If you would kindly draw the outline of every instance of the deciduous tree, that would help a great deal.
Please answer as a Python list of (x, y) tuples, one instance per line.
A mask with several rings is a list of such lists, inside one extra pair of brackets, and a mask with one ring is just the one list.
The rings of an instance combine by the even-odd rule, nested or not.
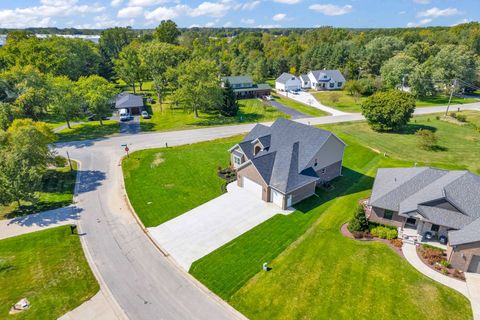
[(100, 125), (103, 125), (102, 118), (106, 116), (111, 115), (111, 106), (112, 100), (117, 92), (115, 86), (100, 76), (95, 75), (93, 76), (85, 77), (81, 77), (78, 81), (78, 86), (80, 94), (82, 95), (89, 110), (91, 112), (97, 116), (99, 121), (100, 121)]

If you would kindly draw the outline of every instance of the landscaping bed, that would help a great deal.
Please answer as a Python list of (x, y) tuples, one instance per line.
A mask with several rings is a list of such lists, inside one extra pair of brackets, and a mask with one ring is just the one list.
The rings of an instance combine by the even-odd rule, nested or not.
[(421, 244), (416, 246), (417, 253), (420, 259), (428, 266), (432, 269), (444, 275), (460, 280), (465, 281), (465, 277), (463, 272), (457, 269), (451, 267), (449, 263), (446, 258), (446, 251), (442, 249), (429, 245), (425, 244)]

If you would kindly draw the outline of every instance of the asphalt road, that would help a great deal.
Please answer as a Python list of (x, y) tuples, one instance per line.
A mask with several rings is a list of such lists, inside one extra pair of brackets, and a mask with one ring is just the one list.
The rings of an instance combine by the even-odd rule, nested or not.
[[(75, 201), (81, 218), (79, 224), (82, 234), (81, 238), (86, 255), (103, 289), (110, 293), (129, 319), (234, 319), (242, 316), (205, 288), (179, 267), (170, 258), (163, 256), (146, 235), (133, 216), (126, 202), (120, 162), (125, 153), (123, 144), (127, 144), (131, 151), (150, 148), (179, 145), (221, 138), (243, 133), (253, 128), (254, 124), (241, 125), (171, 132), (151, 133), (142, 133), (131, 135), (121, 135), (93, 141), (84, 141), (64, 143), (57, 145), (57, 152), (62, 155), (69, 151), (71, 157), (80, 162)], [(363, 120), (360, 114), (344, 115), (302, 119), (296, 121), (311, 125)], [(418, 108), (416, 114), (422, 114), (445, 111), (445, 107)], [(480, 103), (467, 106), (459, 106), (463, 109), (480, 109)], [(451, 110), (457, 110), (455, 105)]]

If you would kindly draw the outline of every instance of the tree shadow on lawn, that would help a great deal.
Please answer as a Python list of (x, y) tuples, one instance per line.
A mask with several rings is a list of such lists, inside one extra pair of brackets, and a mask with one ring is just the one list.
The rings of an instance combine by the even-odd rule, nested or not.
[(102, 126), (98, 125), (85, 125), (75, 126), (70, 130), (65, 132), (61, 132), (57, 134), (59, 138), (59, 143), (73, 141), (78, 141), (99, 139), (112, 134), (119, 133), (119, 123), (115, 122), (113, 123), (109, 123)]
[(317, 188), (316, 195), (310, 197), (293, 206), (299, 212), (306, 214), (310, 212), (315, 208), (338, 197), (356, 193), (370, 189), (373, 185), (374, 178), (363, 174), (346, 167), (342, 167), (342, 176), (335, 178), (331, 183), (334, 189), (330, 190), (326, 190), (322, 188)]
[(385, 133), (403, 134), (406, 134), (411, 135), (416, 133), (419, 129), (428, 130), (433, 132), (437, 132), (437, 128), (432, 126), (414, 123), (407, 123), (409, 124), (403, 126), (397, 130), (396, 131), (388, 132)]
[(229, 117), (218, 114), (212, 114), (199, 117), (195, 122), (189, 123), (189, 125), (200, 126), (212, 126), (244, 123), (257, 122), (261, 120), (265, 116), (257, 113), (244, 113), (239, 111), (236, 116)]

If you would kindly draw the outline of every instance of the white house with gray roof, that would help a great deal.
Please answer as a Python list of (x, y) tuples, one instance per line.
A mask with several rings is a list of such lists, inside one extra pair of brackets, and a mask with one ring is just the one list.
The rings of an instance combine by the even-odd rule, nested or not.
[(451, 171), (426, 167), (416, 167), (414, 168), (394, 168), (378, 169), (371, 196), (368, 203), (370, 207), (367, 213), (368, 220), (399, 227), (402, 232), (408, 229), (416, 231), (418, 241), (427, 237), (432, 237), (441, 241), (447, 243), (447, 257), (453, 267), (465, 271), (480, 273), (480, 177), (465, 170), (457, 170)]
[(291, 74), (287, 73), (282, 73), (275, 81), (275, 86), (276, 90), (285, 91), (296, 91), (301, 89), (302, 88), (300, 79), (297, 77)]
[(239, 186), (255, 194), (264, 201), (271, 202), (285, 209), (300, 201), (313, 195), (317, 185), (330, 181), (341, 174), (343, 156), (345, 143), (331, 132), (285, 119), (278, 119), (269, 127), (258, 123), (243, 140), (230, 149), (232, 166), (237, 170), (237, 182)]

